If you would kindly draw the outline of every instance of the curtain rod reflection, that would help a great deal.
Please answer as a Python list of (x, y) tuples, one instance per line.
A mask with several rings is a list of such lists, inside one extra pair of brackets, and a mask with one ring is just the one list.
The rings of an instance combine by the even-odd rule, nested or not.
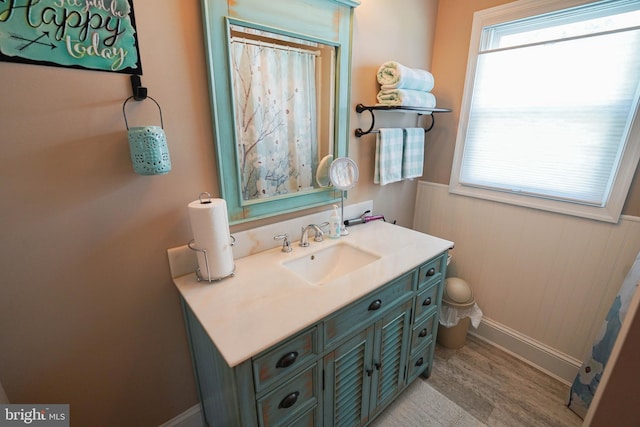
[(315, 50), (315, 51), (299, 48), (271, 43), (250, 39), (241, 38), (237, 37), (231, 37), (231, 43), (238, 43), (247, 44), (270, 48), (296, 52), (308, 54), (316, 56), (320, 56), (322, 52)]

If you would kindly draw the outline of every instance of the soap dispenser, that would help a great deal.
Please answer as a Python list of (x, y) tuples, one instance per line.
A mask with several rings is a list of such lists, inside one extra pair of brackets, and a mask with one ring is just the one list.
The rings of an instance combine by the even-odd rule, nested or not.
[(329, 238), (339, 238), (341, 234), (341, 221), (337, 205), (333, 205), (333, 211), (329, 219)]

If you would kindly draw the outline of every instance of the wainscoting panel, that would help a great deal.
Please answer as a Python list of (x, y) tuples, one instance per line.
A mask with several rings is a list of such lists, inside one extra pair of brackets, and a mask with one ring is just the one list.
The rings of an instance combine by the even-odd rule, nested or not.
[[(523, 337), (533, 343), (539, 343), (544, 353), (552, 352), (560, 359), (574, 361), (577, 369), (583, 358), (589, 351), (595, 336), (599, 333), (605, 316), (640, 248), (640, 218), (624, 216), (618, 224), (613, 224), (450, 194), (446, 185), (420, 182), (418, 186), (413, 229), (456, 242), (448, 275), (460, 277), (469, 282), (479, 305), (488, 321), (486, 330), (516, 331), (520, 343)], [(482, 326), (476, 333), (482, 337)], [(505, 348), (523, 356), (517, 350)]]

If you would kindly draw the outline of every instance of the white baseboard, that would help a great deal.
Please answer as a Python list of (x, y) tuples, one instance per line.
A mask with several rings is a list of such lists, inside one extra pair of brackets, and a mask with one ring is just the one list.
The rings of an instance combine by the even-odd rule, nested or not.
[(199, 404), (197, 404), (170, 420), (166, 422), (158, 427), (204, 427), (204, 423), (203, 418), (201, 413), (201, 409)]
[(484, 316), (477, 329), (470, 328), (469, 333), (495, 346), (534, 367), (557, 379), (567, 385), (571, 385), (583, 362), (560, 352)]

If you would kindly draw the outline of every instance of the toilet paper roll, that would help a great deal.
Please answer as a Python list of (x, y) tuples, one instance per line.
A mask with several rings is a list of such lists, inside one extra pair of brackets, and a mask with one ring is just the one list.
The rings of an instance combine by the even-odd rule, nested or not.
[[(198, 263), (201, 278), (209, 281), (222, 279), (232, 274), (235, 268), (232, 250), (232, 240), (230, 234), (225, 200), (212, 198), (211, 199), (197, 200), (189, 203), (188, 208), (192, 231), (194, 238), (194, 246), (198, 249), (197, 253)], [(206, 250), (206, 256), (201, 250)]]

